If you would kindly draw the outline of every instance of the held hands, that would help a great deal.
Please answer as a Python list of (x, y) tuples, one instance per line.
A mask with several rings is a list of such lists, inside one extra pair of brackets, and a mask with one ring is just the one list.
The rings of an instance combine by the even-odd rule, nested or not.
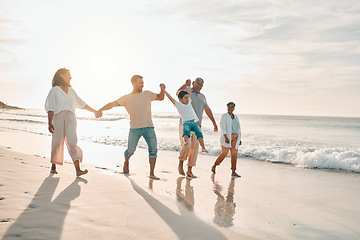
[(96, 118), (98, 118), (102, 117), (103, 114), (102, 111), (99, 110), (94, 113)]

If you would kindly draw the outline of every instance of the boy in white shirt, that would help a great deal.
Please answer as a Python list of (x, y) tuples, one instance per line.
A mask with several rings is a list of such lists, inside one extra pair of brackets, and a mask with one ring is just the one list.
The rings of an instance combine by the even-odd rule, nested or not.
[[(184, 141), (186, 145), (188, 144), (188, 140), (190, 136), (190, 132), (193, 131), (197, 137), (200, 144), (202, 148), (202, 152), (204, 152), (208, 153), (208, 152), (205, 147), (203, 139), (203, 135), (199, 126), (197, 122), (199, 121), (199, 120), (191, 104), (191, 91), (187, 92), (188, 91), (181, 91), (178, 93), (178, 97), (179, 101), (177, 101), (173, 98), (171, 96), (165, 89), (165, 85), (161, 88), (165, 93), (166, 95), (176, 108), (182, 119), (183, 125), (183, 133)], [(190, 85), (189, 84), (188, 89), (190, 89)], [(187, 82), (191, 83), (191, 81)]]

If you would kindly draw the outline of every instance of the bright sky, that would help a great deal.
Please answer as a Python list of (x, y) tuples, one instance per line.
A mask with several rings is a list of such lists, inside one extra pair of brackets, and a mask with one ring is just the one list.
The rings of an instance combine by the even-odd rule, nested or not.
[[(96, 109), (132, 91), (130, 79), (136, 73), (144, 77), (145, 89), (158, 93), (160, 83), (165, 83), (169, 92), (174, 96), (177, 89), (189, 78), (202, 77), (205, 81), (203, 91), (213, 112), (220, 113), (226, 112), (226, 103), (231, 100), (237, 104), (236, 113), (336, 116), (360, 116), (360, 0), (321, 0), (303, 1), (281, 0), (224, 0), (220, 1), (208, 0), (126, 0), (0, 0), (0, 100), (6, 103), (23, 107), (42, 108), (51, 85), (52, 78), (57, 69), (65, 67), (71, 70), (72, 84), (78, 95), (92, 107)], [(153, 104), (153, 111), (176, 111), (167, 99)]]

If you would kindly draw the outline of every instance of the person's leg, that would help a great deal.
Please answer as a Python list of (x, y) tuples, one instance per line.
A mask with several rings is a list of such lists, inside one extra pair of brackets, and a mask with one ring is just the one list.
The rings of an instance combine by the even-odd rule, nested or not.
[(230, 150), (231, 158), (231, 164), (232, 176), (235, 177), (242, 177), (236, 173), (237, 157), (238, 153), (238, 149), (236, 149), (236, 144), (238, 136), (237, 134), (232, 134), (232, 145)]
[(188, 176), (194, 178), (196, 178), (197, 177), (193, 174), (192, 169), (195, 165), (196, 167), (196, 162), (199, 149), (199, 143), (197, 140), (197, 138), (194, 132), (191, 132), (190, 139), (190, 150), (188, 160), (188, 168), (186, 174)]
[(183, 136), (183, 128), (182, 124), (179, 124), (179, 136), (181, 145), (181, 149), (179, 155), (179, 160), (178, 171), (180, 175), (185, 175), (184, 168), (183, 170), (183, 165), (184, 161), (186, 161), (188, 157), (190, 150), (190, 146), (192, 142), (190, 137), (188, 144), (185, 144)]
[(202, 152), (208, 153), (208, 152), (205, 147), (205, 144), (203, 139), (203, 135), (200, 128), (198, 124), (194, 122), (192, 122), (191, 127), (191, 131), (193, 131), (197, 137), (198, 142), (199, 140), (200, 145), (202, 148)]
[(74, 160), (75, 171), (76, 169), (76, 175), (79, 176), (84, 175), (88, 173), (88, 170), (87, 169), (83, 170), (81, 170), (80, 165), (80, 160), (76, 160), (75, 162)]
[(211, 169), (214, 174), (216, 173), (216, 166), (220, 165), (223, 160), (224, 160), (227, 155), (229, 151), (229, 148), (227, 148), (223, 146), (221, 146), (222, 148), (221, 153), (217, 158), (214, 163)]
[(202, 152), (208, 153), (208, 150), (206, 150), (204, 142), (203, 137), (199, 137), (198, 139), (199, 143), (202, 148)]
[(52, 134), (51, 155), (51, 162), (52, 166), (50, 172), (56, 174), (57, 174), (56, 167), (56, 165), (63, 165), (64, 153), (65, 129), (64, 131), (64, 116), (62, 112), (59, 113), (54, 115), (53, 120), (54, 131)]
[(129, 172), (129, 160), (130, 158), (134, 153), (138, 144), (138, 142), (140, 138), (142, 135), (142, 129), (130, 129), (128, 139), (128, 146), (124, 154), (125, 162), (124, 160), (123, 172), (124, 174), (128, 174)]
[(78, 176), (86, 174), (89, 171), (86, 169), (81, 171), (80, 164), (82, 162), (83, 154), (83, 153), (81, 149), (77, 144), (78, 139), (77, 138), (77, 124), (75, 115), (71, 112), (66, 110), (65, 115), (65, 140), (68, 150), (69, 154), (74, 162), (74, 166), (76, 171), (76, 175)]
[(184, 137), (184, 143), (185, 145), (188, 144), (189, 140), (189, 136), (188, 135), (184, 135), (183, 139)]
[(150, 170), (150, 176), (148, 176), (152, 179), (158, 180), (159, 178), (155, 176), (154, 171), (156, 163), (157, 153), (157, 140), (154, 128), (150, 127), (146, 127), (148, 128), (144, 128), (144, 135), (143, 133), (144, 138), (148, 145), (149, 158)]
[(156, 158), (149, 158), (150, 170), (150, 172), (149, 177), (152, 179), (157, 180), (161, 179), (159, 177), (155, 176), (154, 171), (156, 163)]
[(56, 170), (56, 164), (52, 164), (51, 168), (50, 173), (58, 174), (58, 172)]
[(184, 122), (183, 125), (183, 132), (184, 144), (187, 145), (189, 141), (190, 131), (191, 127), (191, 123), (189, 122)]

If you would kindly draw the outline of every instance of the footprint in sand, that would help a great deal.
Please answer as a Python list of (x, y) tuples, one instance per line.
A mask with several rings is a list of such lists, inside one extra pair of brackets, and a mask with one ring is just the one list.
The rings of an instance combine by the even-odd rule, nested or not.
[(28, 208), (24, 210), (27, 211), (28, 211), (33, 209), (37, 207), (34, 205), (30, 205), (27, 207)]
[(10, 222), (14, 219), (8, 218), (2, 218), (4, 219), (0, 219), (0, 223), (3, 223)]
[(0, 197), (0, 200), (4, 200), (5, 198), (4, 197)]
[(96, 167), (94, 168), (105, 170), (110, 170), (108, 168), (102, 167)]

